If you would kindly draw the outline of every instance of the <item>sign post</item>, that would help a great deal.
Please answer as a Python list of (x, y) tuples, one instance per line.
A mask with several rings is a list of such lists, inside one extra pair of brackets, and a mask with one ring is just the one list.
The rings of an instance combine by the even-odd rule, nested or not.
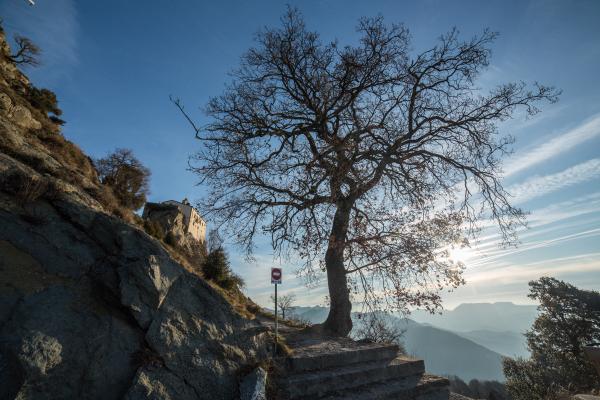
[(275, 306), (275, 341), (274, 354), (275, 356), (277, 351), (278, 329), (278, 307), (277, 292), (277, 288), (278, 284), (281, 284), (282, 280), (282, 272), (281, 268), (271, 268), (271, 283), (275, 285), (275, 292), (274, 296)]

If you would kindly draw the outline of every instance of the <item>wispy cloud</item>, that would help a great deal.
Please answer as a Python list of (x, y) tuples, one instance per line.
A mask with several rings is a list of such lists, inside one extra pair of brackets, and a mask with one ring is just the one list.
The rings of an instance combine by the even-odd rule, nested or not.
[[(516, 248), (498, 248), (485, 250), (477, 249), (473, 251), (477, 256), (466, 263), (468, 269), (472, 270), (495, 269), (504, 263), (507, 257), (522, 253), (553, 247), (572, 241), (592, 238), (600, 236), (600, 228), (595, 228), (589, 230), (558, 236), (551, 239), (541, 240), (531, 240), (523, 244)], [(543, 258), (539, 252), (537, 258)]]
[(466, 276), (467, 284), (454, 291), (444, 294), (444, 304), (447, 308), (451, 308), (459, 304), (467, 302), (483, 302), (510, 301), (520, 304), (534, 304), (533, 300), (527, 298), (528, 287), (527, 282), (533, 280), (538, 279), (542, 276), (551, 276), (565, 280), (579, 288), (596, 290), (600, 283), (600, 254), (595, 252), (566, 257), (561, 257), (526, 263), (498, 262), (495, 268), (483, 271), (479, 270), (470, 270)]
[(485, 271), (476, 271), (466, 277), (468, 284), (474, 284), (488, 281), (497, 284), (505, 284), (515, 282), (522, 282), (548, 275), (553, 276), (559, 276), (567, 273), (572, 274), (596, 272), (600, 272), (600, 260), (598, 259), (599, 253), (586, 254), (569, 257), (564, 257), (536, 262), (529, 263), (497, 265), (494, 269), (490, 269)]
[(600, 158), (595, 158), (568, 168), (566, 170), (553, 174), (542, 176), (534, 176), (521, 183), (514, 185), (508, 188), (508, 192), (514, 197), (513, 202), (516, 204), (525, 202), (537, 197), (545, 195), (567, 187), (575, 185), (595, 178), (600, 177)]
[(600, 114), (594, 114), (588, 121), (569, 131), (556, 136), (540, 145), (528, 147), (519, 151), (516, 156), (509, 160), (504, 170), (505, 176), (509, 176), (556, 156), (600, 135)]

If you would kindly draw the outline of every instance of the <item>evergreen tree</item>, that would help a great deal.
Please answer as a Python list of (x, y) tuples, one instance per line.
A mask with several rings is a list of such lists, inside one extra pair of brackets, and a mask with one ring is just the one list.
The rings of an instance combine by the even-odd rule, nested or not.
[(205, 278), (214, 282), (225, 289), (230, 290), (244, 286), (244, 282), (242, 278), (236, 274), (232, 272), (228, 256), (223, 247), (219, 247), (209, 252), (202, 266), (202, 272)]
[(588, 343), (600, 341), (600, 292), (581, 290), (569, 284), (550, 277), (544, 277), (529, 283), (531, 293), (529, 297), (540, 302), (538, 318), (534, 322), (531, 330), (526, 333), (527, 340), (531, 355), (530, 360), (516, 359), (504, 359), (504, 373), (507, 379), (507, 387), (514, 400), (554, 399), (560, 392), (586, 392), (600, 388), (600, 380), (593, 366), (584, 355), (583, 348)]

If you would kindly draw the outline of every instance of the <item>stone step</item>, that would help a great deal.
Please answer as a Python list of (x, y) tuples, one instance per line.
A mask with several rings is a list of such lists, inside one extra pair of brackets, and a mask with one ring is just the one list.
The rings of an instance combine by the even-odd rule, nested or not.
[(421, 376), (411, 376), (399, 379), (389, 380), (368, 385), (350, 390), (345, 390), (319, 397), (309, 397), (297, 399), (307, 400), (310, 399), (331, 400), (405, 400), (448, 400), (450, 395), (449, 386), (449, 381), (445, 378), (428, 375)]
[(413, 385), (419, 382), (419, 378), (424, 372), (424, 360), (415, 360), (404, 357), (397, 357), (390, 360), (379, 360), (354, 364), (343, 367), (336, 367), (312, 372), (304, 372), (277, 379), (276, 383), (277, 389), (282, 398), (295, 399), (304, 397), (317, 398), (326, 394), (359, 387), (387, 380), (396, 380), (413, 376)]
[(399, 348), (395, 345), (380, 344), (370, 343), (371, 344), (356, 345), (345, 348), (336, 348), (329, 352), (325, 350), (317, 353), (313, 351), (307, 352), (300, 352), (287, 358), (278, 360), (279, 365), (282, 367), (283, 374), (291, 374), (308, 371), (318, 371), (335, 367), (374, 361), (384, 361), (394, 359), (398, 354)]

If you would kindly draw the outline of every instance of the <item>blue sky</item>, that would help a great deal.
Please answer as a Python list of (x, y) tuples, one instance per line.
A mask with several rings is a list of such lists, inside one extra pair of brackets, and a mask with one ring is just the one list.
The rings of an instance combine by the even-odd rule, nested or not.
[[(596, 1), (393, 1), (362, 1), (327, 0), (321, 1), (288, 2), (302, 10), (309, 28), (319, 31), (325, 39), (338, 38), (341, 43), (353, 43), (357, 18), (382, 14), (388, 22), (403, 22), (411, 31), (415, 52), (434, 46), (436, 38), (456, 25), (466, 38), (488, 27), (501, 33), (494, 45), (492, 63), (478, 83), (484, 89), (506, 81), (542, 82), (564, 90), (559, 103), (544, 106), (541, 114), (529, 120), (520, 115), (500, 126), (501, 132), (516, 136), (515, 154), (505, 162), (505, 183), (518, 205), (530, 211), (530, 228), (521, 232), (522, 245), (515, 249), (499, 249), (494, 230), (484, 231), (478, 244), (454, 255), (465, 262), (467, 285), (443, 296), (449, 309), (462, 302), (510, 301), (527, 304), (527, 282), (543, 275), (557, 276), (583, 288), (600, 288), (600, 40), (600, 2)], [(152, 170), (151, 201), (201, 197), (205, 189), (194, 184), (197, 180), (187, 169), (187, 159), (200, 145), (169, 99), (170, 94), (181, 98), (199, 122), (207, 122), (200, 109), (210, 97), (220, 94), (228, 80), (228, 71), (237, 66), (239, 57), (252, 43), (254, 33), (261, 27), (277, 25), (286, 3), (277, 1), (110, 1), (38, 0), (33, 8), (23, 0), (1, 0), (0, 11), (8, 34), (20, 33), (33, 39), (44, 50), (41, 67), (26, 71), (36, 85), (56, 91), (67, 122), (63, 133), (93, 157), (101, 156), (117, 147), (129, 147)], [(265, 305), (272, 290), (268, 280), (269, 268), (281, 262), (273, 260), (268, 246), (260, 246), (255, 262), (247, 263), (231, 247), (234, 269), (246, 279), (248, 294)], [(301, 305), (323, 304), (324, 285), (308, 289), (293, 274), (292, 262), (284, 262), (285, 281), (282, 292), (295, 292)]]

